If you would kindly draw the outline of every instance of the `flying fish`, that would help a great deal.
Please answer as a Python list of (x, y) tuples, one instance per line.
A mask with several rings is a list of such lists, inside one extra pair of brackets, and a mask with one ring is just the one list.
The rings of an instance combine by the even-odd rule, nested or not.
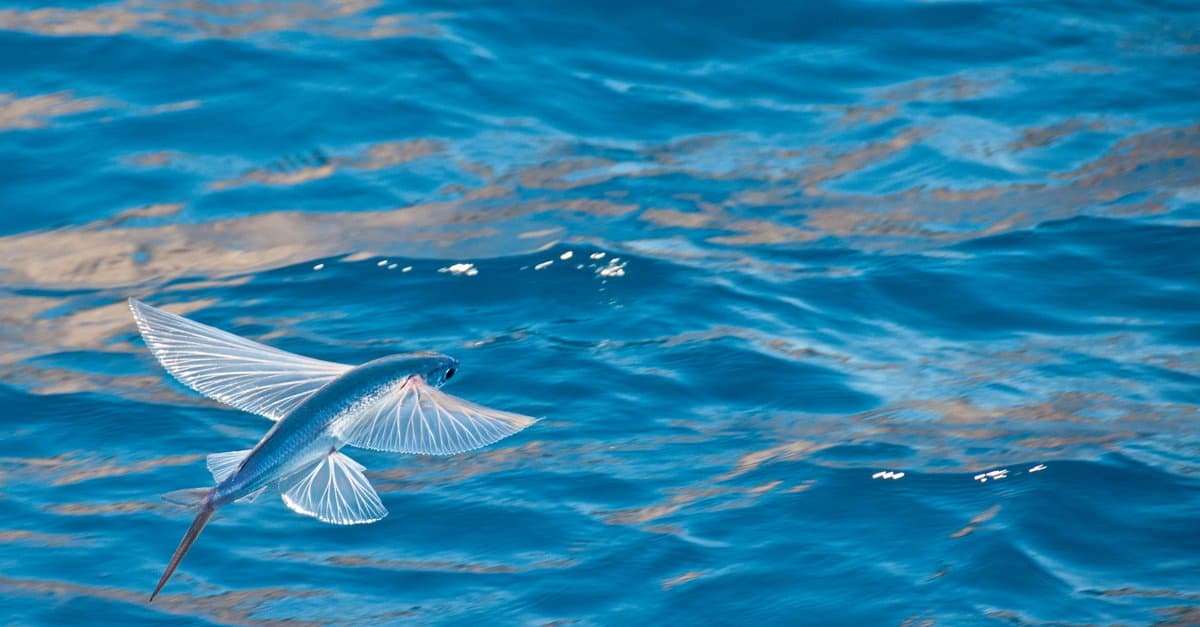
[(207, 465), (216, 485), (170, 492), (165, 500), (196, 508), (195, 518), (175, 551), (149, 600), (155, 599), (217, 509), (230, 503), (252, 501), (269, 489), (277, 489), (288, 508), (327, 523), (345, 525), (371, 523), (386, 517), (387, 510), (363, 473), (364, 468), (340, 450), (346, 446), (397, 453), (447, 455), (478, 449), (514, 434), (536, 421), (531, 417), (492, 409), (449, 395), (439, 389), (457, 373), (458, 360), (433, 352), (397, 354), (354, 366), (308, 358), (264, 345), (129, 299), (129, 303), (141, 335), (161, 365), (181, 383), (210, 398), (277, 422), (253, 448), (207, 455)]

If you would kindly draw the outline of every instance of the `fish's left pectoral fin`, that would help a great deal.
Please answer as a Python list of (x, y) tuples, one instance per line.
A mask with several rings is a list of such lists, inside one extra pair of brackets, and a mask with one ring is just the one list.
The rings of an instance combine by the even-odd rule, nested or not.
[(306, 357), (261, 344), (153, 307), (131, 298), (129, 304), (142, 337), (162, 366), (181, 383), (206, 396), (236, 408), (279, 421), (327, 383), (350, 370), (351, 366)]
[(333, 451), (307, 471), (302, 471), (281, 482), (282, 500), (292, 510), (328, 523), (344, 525), (371, 523), (384, 518), (388, 513), (382, 504), (378, 495), (363, 473), (364, 467), (342, 453)]
[(438, 390), (419, 377), (414, 376), (376, 402), (363, 409), (351, 420), (346, 421), (339, 436), (349, 444), (356, 447), (388, 452), (436, 455), (456, 454), (480, 448), (517, 433), (538, 420), (532, 417), (494, 409), (473, 403)]

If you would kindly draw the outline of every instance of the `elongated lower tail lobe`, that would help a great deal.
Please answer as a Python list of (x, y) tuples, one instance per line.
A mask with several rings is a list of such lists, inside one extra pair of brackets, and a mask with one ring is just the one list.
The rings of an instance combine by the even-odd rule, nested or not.
[(206, 498), (199, 504), (200, 508), (190, 527), (182, 539), (170, 560), (169, 564), (157, 584), (155, 589), (149, 598), (149, 602), (153, 602), (156, 597), (174, 572), (205, 526), (215, 512), (215, 506)]

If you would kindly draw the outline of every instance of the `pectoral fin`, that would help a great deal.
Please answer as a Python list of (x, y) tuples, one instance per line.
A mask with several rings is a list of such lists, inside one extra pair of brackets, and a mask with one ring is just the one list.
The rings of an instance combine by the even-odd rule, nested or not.
[(204, 395), (236, 408), (278, 421), (327, 383), (349, 370), (351, 366), (309, 358), (264, 345), (147, 305), (131, 298), (129, 303), (141, 335), (162, 366), (182, 383)]
[(286, 505), (294, 511), (316, 518), (324, 522), (343, 525), (368, 523), (377, 521), (388, 515), (377, 494), (363, 473), (364, 467), (342, 453), (334, 451), (322, 459), (309, 470), (300, 472), (281, 482), (282, 498)]
[(345, 422), (339, 435), (349, 444), (356, 447), (389, 452), (437, 455), (450, 455), (483, 447), (516, 433), (536, 422), (535, 418), (485, 407), (445, 393), (428, 384), (421, 377), (413, 376), (377, 401), (361, 410), (353, 419)]

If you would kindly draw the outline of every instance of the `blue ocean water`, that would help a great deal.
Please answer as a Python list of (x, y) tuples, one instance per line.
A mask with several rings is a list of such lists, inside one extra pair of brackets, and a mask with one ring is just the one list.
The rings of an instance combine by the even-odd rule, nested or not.
[[(0, 622), (7, 624), (660, 624), (967, 625), (1200, 624), (1200, 13), (1193, 2), (514, 3), (119, 0), (102, 4), (56, 0), (0, 4)], [(434, 459), (355, 451), (392, 514), (378, 524), (336, 528), (293, 514), (275, 497), (221, 511), (153, 606), (144, 602), (191, 518), (158, 495), (208, 482), (203, 454), (251, 447), (271, 423), (203, 399), (170, 379), (147, 352), (124, 303), (130, 296), (293, 352), (352, 364), (400, 351), (439, 350), (462, 360), (449, 392), (489, 405), (545, 418), (528, 430), (477, 453)]]

